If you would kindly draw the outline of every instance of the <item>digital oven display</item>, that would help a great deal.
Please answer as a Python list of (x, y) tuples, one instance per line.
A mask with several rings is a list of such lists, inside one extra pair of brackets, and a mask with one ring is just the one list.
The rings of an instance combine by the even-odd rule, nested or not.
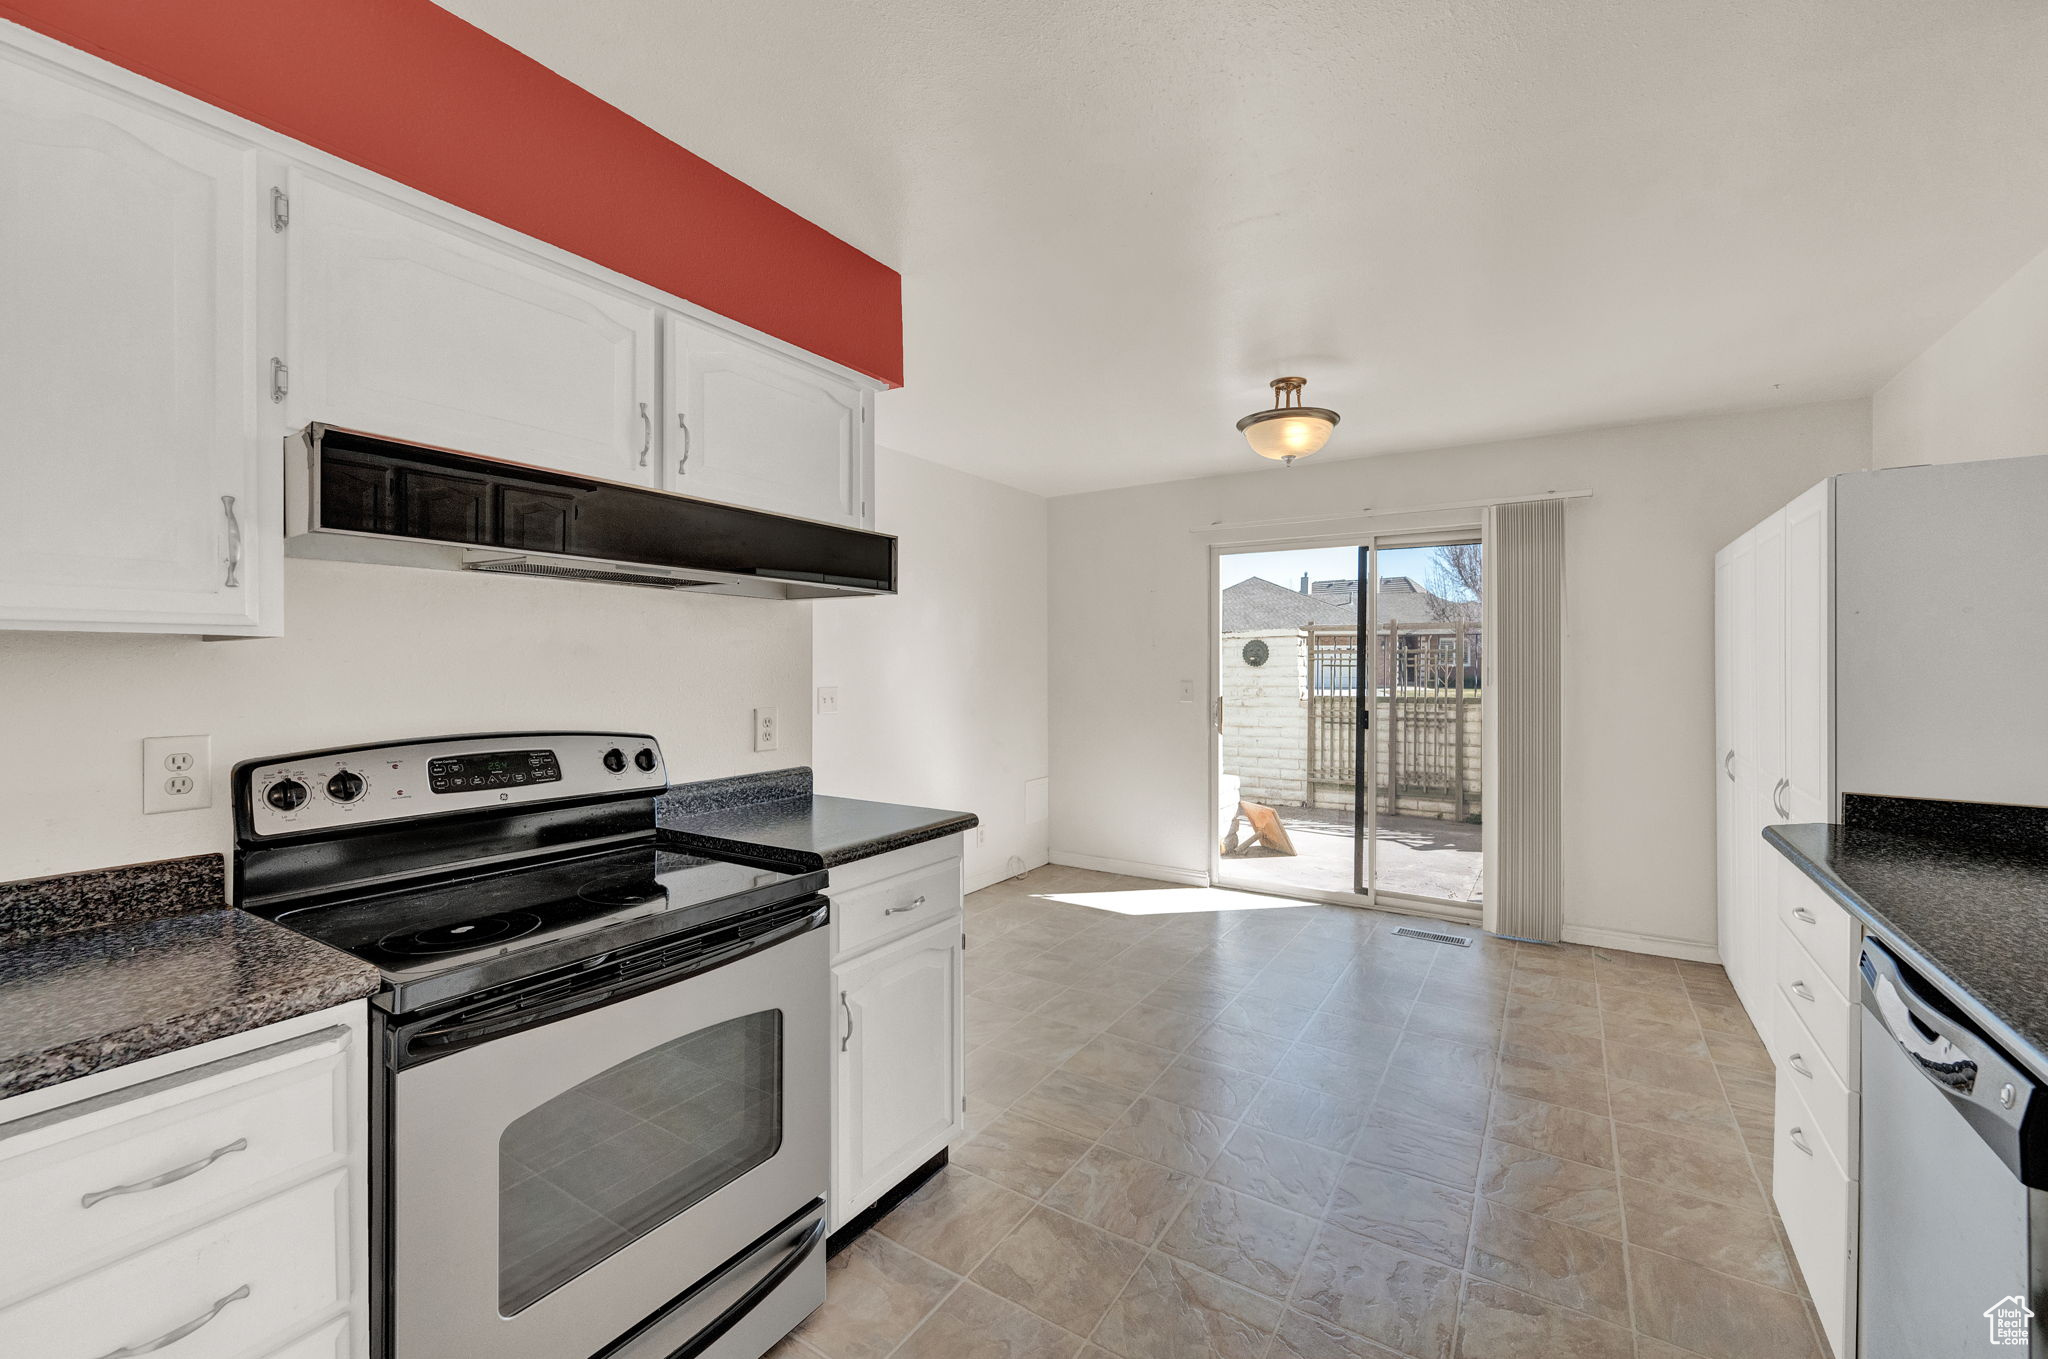
[(436, 794), (470, 792), (559, 781), (562, 777), (557, 757), (551, 749), (493, 752), (435, 758), (427, 763), (431, 790)]

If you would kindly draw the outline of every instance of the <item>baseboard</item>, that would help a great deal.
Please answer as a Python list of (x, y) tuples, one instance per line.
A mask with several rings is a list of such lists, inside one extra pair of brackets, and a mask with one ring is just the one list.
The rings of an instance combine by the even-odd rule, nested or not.
[(1210, 885), (1208, 875), (1202, 872), (1136, 861), (1098, 857), (1055, 850), (1050, 856), (1050, 863), (1100, 872), (1180, 884), (1205, 887)]
[(966, 876), (964, 890), (970, 894), (1043, 866), (1052, 860), (1045, 857), (1034, 856), (1024, 859), (1025, 867), (1017, 872), (1009, 872), (1000, 868), (992, 869), (985, 868)]
[(1719, 964), (1720, 960), (1716, 946), (1712, 944), (1622, 930), (1566, 925), (1561, 933), (1565, 942), (1668, 957), (1691, 961)]

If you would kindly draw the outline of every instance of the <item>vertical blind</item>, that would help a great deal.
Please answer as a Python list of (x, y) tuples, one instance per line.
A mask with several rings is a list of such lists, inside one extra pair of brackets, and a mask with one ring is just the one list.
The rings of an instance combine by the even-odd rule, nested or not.
[(1561, 935), (1560, 843), (1564, 505), (1559, 499), (1497, 505), (1487, 510), (1485, 612), (1491, 674), (1483, 684), (1494, 709), (1485, 720), (1495, 735), (1497, 768), (1485, 781), (1487, 843), (1486, 929), (1508, 937), (1555, 942)]

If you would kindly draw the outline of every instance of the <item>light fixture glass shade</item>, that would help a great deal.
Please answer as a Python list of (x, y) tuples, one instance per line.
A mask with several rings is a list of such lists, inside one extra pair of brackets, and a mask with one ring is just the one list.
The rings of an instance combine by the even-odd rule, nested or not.
[(1244, 434), (1253, 451), (1265, 458), (1285, 461), (1315, 453), (1326, 445), (1339, 418), (1334, 412), (1319, 408), (1296, 407), (1256, 413), (1240, 422), (1238, 427)]

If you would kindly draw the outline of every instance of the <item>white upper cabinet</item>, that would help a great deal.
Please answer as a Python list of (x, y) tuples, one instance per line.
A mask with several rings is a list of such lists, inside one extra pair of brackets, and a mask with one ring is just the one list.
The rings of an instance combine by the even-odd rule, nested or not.
[(1832, 771), (1830, 767), (1833, 635), (1831, 570), (1833, 481), (1818, 483), (1785, 508), (1784, 671), (1785, 682), (1783, 772), (1786, 788), (1781, 800), (1791, 822), (1816, 822), (1833, 820)]
[(866, 391), (821, 369), (680, 316), (670, 316), (667, 351), (669, 423), (663, 484), (666, 488), (695, 497), (854, 527), (870, 527), (868, 480), (872, 448)]
[(291, 424), (296, 427), (316, 421), (376, 435), (616, 481), (655, 485), (660, 457), (655, 360), (657, 310), (489, 242), (312, 171), (296, 170), (289, 176), (290, 222), (286, 237)]
[(0, 627), (241, 634), (276, 633), (281, 491), (260, 423), (267, 415), (268, 356), (259, 352), (258, 272), (270, 237), (253, 147), (0, 47), (0, 479)]

